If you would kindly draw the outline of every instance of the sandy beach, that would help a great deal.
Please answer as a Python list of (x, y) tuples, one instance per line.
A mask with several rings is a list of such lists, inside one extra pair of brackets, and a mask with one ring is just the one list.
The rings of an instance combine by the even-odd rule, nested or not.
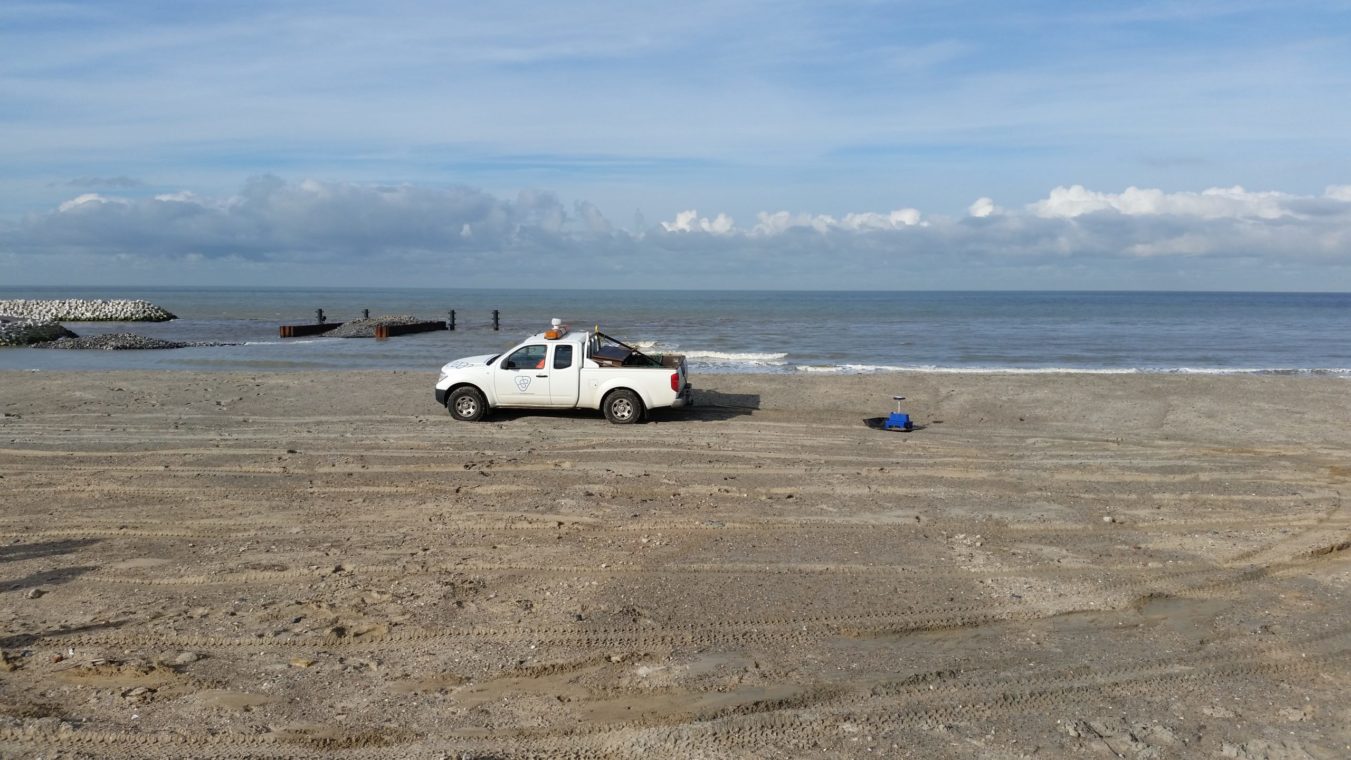
[[(1333, 758), (1350, 756), (1351, 521), (1342, 498), (1351, 485), (1351, 381), (1333, 377), (1095, 374), (695, 375), (696, 408), (655, 414), (648, 425), (611, 426), (597, 412), (498, 413), (482, 424), (457, 423), (435, 405), (428, 373), (2, 373), (0, 379), (0, 752), (4, 757), (922, 757)], [(890, 411), (897, 393), (921, 428), (909, 434), (872, 431), (862, 421)]]

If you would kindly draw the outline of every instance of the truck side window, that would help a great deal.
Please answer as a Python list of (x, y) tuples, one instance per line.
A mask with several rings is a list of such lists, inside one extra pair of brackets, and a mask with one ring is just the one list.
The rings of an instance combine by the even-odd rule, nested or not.
[(565, 369), (572, 366), (573, 356), (573, 347), (570, 345), (556, 345), (555, 350), (553, 366), (554, 369)]
[(523, 347), (512, 353), (506, 358), (502, 365), (503, 369), (534, 369), (542, 367), (547, 351), (547, 346), (541, 345), (532, 345)]

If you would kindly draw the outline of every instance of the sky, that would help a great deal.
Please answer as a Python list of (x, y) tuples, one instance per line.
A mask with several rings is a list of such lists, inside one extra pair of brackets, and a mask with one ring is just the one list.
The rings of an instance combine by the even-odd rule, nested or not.
[(75, 2), (0, 2), (0, 285), (319, 285), (352, 286), (896, 289), (1351, 290), (1351, 2), (962, 2), (494, 2)]

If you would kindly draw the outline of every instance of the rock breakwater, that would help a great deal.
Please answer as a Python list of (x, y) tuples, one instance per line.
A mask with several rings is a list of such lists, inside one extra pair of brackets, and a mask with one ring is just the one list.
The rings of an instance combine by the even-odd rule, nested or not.
[(128, 350), (171, 349), (193, 347), (206, 347), (232, 345), (225, 343), (172, 341), (126, 333), (114, 333), (81, 338), (72, 336), (33, 344), (33, 348), (40, 348), (82, 350)]
[(0, 316), (0, 346), (22, 346), (65, 338), (75, 338), (77, 335), (56, 322), (31, 319), (12, 318)]
[(339, 327), (323, 334), (323, 337), (335, 337), (350, 338), (363, 337), (374, 338), (376, 326), (380, 324), (397, 325), (415, 324), (424, 321), (410, 315), (386, 315), (367, 319), (361, 319), (345, 322)]
[(55, 299), (51, 300), (19, 299), (15, 300), (0, 300), (0, 315), (5, 315), (41, 321), (129, 321), (152, 322), (167, 321), (178, 318), (174, 314), (154, 304), (144, 300), (114, 299)]

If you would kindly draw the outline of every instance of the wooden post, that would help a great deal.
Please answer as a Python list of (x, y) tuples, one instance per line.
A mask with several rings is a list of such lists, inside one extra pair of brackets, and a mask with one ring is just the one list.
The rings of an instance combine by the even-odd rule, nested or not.
[(369, 313), (370, 315), (369, 309), (363, 309), (362, 312), (362, 318), (364, 319), (368, 319), (370, 318)]
[(323, 309), (321, 308), (316, 310), (316, 319), (318, 324), (324, 324), (326, 320)]
[(493, 317), (493, 327), (494, 331), (498, 331), (500, 329), (499, 314), (499, 310), (494, 309), (492, 313)]
[(450, 310), (448, 313), (448, 330), (453, 331), (455, 330), (455, 326), (456, 314), (455, 310)]

